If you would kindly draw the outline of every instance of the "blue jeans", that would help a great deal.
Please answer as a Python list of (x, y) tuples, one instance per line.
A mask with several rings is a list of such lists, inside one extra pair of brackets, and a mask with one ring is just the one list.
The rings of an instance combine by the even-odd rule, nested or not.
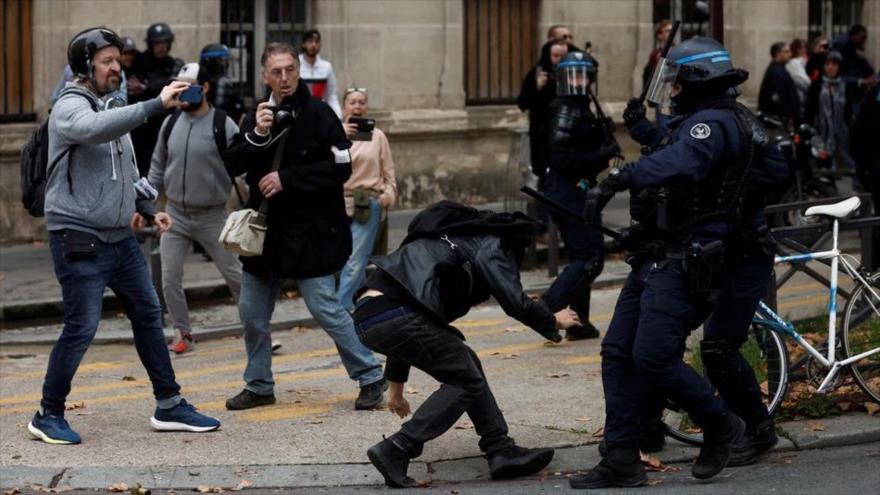
[(690, 332), (700, 324), (708, 312), (704, 302), (689, 295), (680, 259), (647, 260), (634, 266), (619, 296), (608, 331), (602, 343), (602, 375), (606, 404), (605, 441), (609, 448), (636, 449), (638, 444), (641, 418), (650, 417), (644, 412), (656, 397), (668, 397), (685, 410), (697, 425), (703, 426), (727, 413), (727, 406), (707, 381), (683, 361), (686, 340)]
[(60, 232), (50, 232), (49, 241), (56, 275), (61, 285), (64, 308), (64, 325), (62, 333), (51, 352), (43, 388), (42, 408), (45, 413), (63, 416), (66, 397), (70, 393), (72, 379), (97, 330), (101, 315), (104, 289), (110, 287), (121, 302), (132, 325), (135, 347), (152, 383), (154, 395), (160, 407), (167, 409), (180, 402), (180, 387), (176, 382), (161, 322), (161, 309), (156, 291), (152, 284), (144, 257), (134, 235), (115, 243), (96, 242), (97, 250), (95, 258), (72, 261), (65, 256), (65, 237)]
[[(245, 388), (258, 395), (273, 394), (274, 382), (271, 366), (272, 355), (270, 322), (282, 278), (278, 276), (262, 277), (243, 271), (239, 310), (245, 333), (245, 342), (248, 360), (244, 374)], [(296, 280), (298, 287), (311, 314), (334, 341), (341, 358), (350, 378), (357, 380), (362, 387), (383, 379), (382, 367), (372, 352), (361, 343), (356, 334), (351, 316), (341, 305), (336, 297), (334, 275)]]
[(373, 250), (381, 222), (382, 209), (376, 199), (370, 199), (370, 218), (365, 224), (352, 220), (351, 229), (353, 244), (352, 254), (341, 271), (337, 296), (342, 305), (348, 312), (352, 312), (354, 308), (353, 296), (366, 282), (365, 269)]

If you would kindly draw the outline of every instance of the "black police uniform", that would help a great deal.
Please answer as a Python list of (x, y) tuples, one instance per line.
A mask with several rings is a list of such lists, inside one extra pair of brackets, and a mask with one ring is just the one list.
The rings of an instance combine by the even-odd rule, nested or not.
[(244, 107), (241, 97), (235, 89), (233, 81), (227, 75), (227, 61), (230, 55), (228, 47), (220, 43), (212, 43), (204, 47), (200, 54), (200, 62), (207, 70), (210, 75), (209, 81), (211, 89), (208, 94), (209, 102), (216, 108), (223, 109), (234, 122), (239, 123), (244, 111)]
[[(544, 193), (550, 198), (572, 211), (579, 212), (583, 210), (586, 191), (596, 184), (597, 175), (608, 166), (608, 159), (617, 149), (613, 142), (608, 139), (605, 124), (590, 110), (590, 99), (585, 90), (579, 95), (559, 95), (550, 105), (549, 139), (550, 161), (544, 184)], [(552, 312), (569, 306), (576, 312), (588, 333), (583, 336), (598, 336), (589, 322), (591, 284), (602, 271), (604, 263), (604, 239), (601, 233), (569, 218), (554, 214), (553, 219), (558, 226), (569, 257), (569, 263), (542, 297)], [(564, 77), (565, 66), (579, 55), (583, 58), (583, 53), (574, 53), (567, 56), (559, 65), (557, 80)]]
[[(175, 37), (166, 23), (157, 23), (149, 27), (146, 40), (147, 48), (137, 56), (132, 68), (132, 75), (142, 82), (146, 88), (140, 95), (129, 95), (130, 103), (149, 100), (158, 96), (163, 88), (177, 75), (184, 64), (181, 59), (169, 55), (162, 58), (157, 58), (152, 55), (151, 46), (153, 42), (168, 41), (169, 49)], [(145, 124), (132, 131), (131, 136), (135, 149), (138, 168), (141, 175), (145, 177), (149, 170), (153, 150), (157, 141), (160, 129), (165, 116), (161, 115), (149, 119)]]

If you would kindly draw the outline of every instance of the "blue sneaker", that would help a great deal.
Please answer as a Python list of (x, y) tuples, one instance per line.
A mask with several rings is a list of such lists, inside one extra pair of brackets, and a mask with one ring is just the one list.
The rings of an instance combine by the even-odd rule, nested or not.
[(38, 411), (28, 425), (28, 432), (35, 438), (47, 443), (59, 445), (74, 444), (81, 444), (81, 438), (77, 433), (70, 428), (69, 423), (65, 420), (63, 416), (45, 415)]
[(161, 409), (157, 407), (153, 417), (150, 420), (151, 426), (155, 429), (161, 431), (177, 431), (206, 432), (215, 430), (219, 428), (221, 424), (217, 419), (198, 413), (195, 407), (187, 403), (184, 399), (179, 404), (173, 408), (169, 409)]

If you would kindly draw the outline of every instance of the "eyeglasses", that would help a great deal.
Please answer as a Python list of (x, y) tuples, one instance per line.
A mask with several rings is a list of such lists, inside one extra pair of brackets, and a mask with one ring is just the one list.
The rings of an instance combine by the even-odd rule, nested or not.
[(365, 96), (367, 93), (367, 89), (363, 87), (350, 87), (346, 89), (344, 93), (344, 97), (347, 96), (352, 93), (356, 92), (363, 93)]

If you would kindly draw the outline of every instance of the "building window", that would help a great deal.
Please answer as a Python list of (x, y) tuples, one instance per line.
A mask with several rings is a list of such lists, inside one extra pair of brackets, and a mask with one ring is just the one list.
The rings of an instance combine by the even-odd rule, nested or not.
[(32, 43), (31, 0), (0, 0), (0, 26), (2, 26), (2, 34), (0, 38), (0, 122), (31, 121), (36, 119), (33, 106), (32, 55)]
[(699, 35), (712, 37), (723, 44), (723, 0), (707, 0), (703, 2), (708, 6), (710, 15), (708, 19), (702, 19), (694, 0), (653, 0), (653, 21), (655, 25), (665, 19), (681, 21), (678, 35), (678, 39), (683, 40)]
[(810, 41), (820, 36), (824, 36), (830, 39), (846, 33), (852, 25), (861, 23), (864, 0), (810, 0), (808, 13), (809, 23), (809, 37)]
[(539, 0), (465, 0), (465, 81), (466, 103), (470, 105), (489, 104), (508, 104), (514, 102), (519, 92), (521, 79), (538, 60), (537, 48)]
[(221, 0), (221, 41), (229, 47), (231, 52), (229, 75), (249, 108), (253, 108), (253, 99), (263, 97), (264, 87), (261, 81), (259, 59), (266, 44), (273, 42), (287, 42), (298, 48), (299, 41), (308, 24), (307, 0)]

